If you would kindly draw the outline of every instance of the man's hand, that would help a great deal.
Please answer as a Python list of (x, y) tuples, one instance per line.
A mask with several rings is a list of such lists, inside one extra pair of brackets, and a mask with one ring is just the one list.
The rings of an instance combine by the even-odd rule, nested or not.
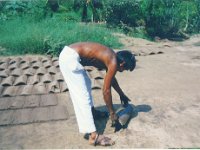
[(131, 100), (124, 94), (121, 94), (123, 95), (120, 95), (121, 104), (126, 105), (129, 103), (127, 102)]
[(118, 116), (114, 113), (112, 114), (110, 114), (111, 123), (111, 127), (115, 127), (116, 125), (119, 121), (118, 120)]

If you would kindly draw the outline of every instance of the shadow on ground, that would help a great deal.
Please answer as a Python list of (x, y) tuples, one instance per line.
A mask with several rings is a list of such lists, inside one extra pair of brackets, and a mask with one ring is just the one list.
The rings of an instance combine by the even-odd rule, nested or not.
[[(136, 117), (137, 117), (140, 112), (148, 112), (152, 110), (150, 109), (152, 109), (150, 105), (143, 104), (135, 106), (136, 105), (130, 104), (133, 108), (133, 111), (131, 115), (130, 114), (130, 118), (125, 125), (121, 126), (118, 122), (114, 128), (113, 126), (113, 132), (116, 132), (122, 130), (120, 129), (125, 129), (127, 128), (130, 121), (132, 119)], [(95, 124), (98, 132), (102, 134), (104, 133), (106, 127), (111, 127), (111, 122), (109, 118), (101, 118), (103, 119), (95, 120)], [(107, 111), (107, 110), (106, 106), (99, 106), (101, 107), (96, 107), (97, 110), (103, 111)], [(122, 104), (115, 104), (114, 106), (115, 110), (119, 109), (121, 105)]]

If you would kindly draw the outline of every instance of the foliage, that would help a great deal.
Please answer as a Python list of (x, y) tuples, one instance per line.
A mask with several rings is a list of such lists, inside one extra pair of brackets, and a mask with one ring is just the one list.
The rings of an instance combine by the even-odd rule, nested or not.
[(31, 21), (30, 18), (24, 18), (18, 17), (14, 19), (4, 22), (0, 26), (0, 45), (8, 50), (1, 52), (0, 53), (6, 55), (13, 54), (25, 54), (29, 53), (30, 54), (34, 53), (41, 54), (50, 53), (55, 55), (59, 53), (59, 52), (64, 46), (75, 42), (86, 41), (92, 41), (101, 43), (113, 48), (117, 48), (117, 47), (121, 46), (116, 37), (114, 37), (112, 33), (113, 31), (100, 26), (89, 24), (70, 22), (62, 21), (55, 18), (50, 19), (46, 19), (39, 22)]
[[(8, 49), (7, 53), (25, 54), (26, 53), (52, 53), (56, 54), (63, 46), (74, 42), (83, 41), (95, 41), (113, 47), (121, 46), (117, 40), (112, 34), (113, 30), (110, 28), (114, 27), (115, 31), (119, 29), (130, 36), (146, 38), (153, 38), (156, 36), (163, 38), (188, 38), (187, 34), (200, 33), (200, 5), (199, 0), (66, 0), (30, 0), (26, 1), (22, 0), (12, 0), (8, 1), (0, 1), (0, 46)], [(107, 26), (96, 24), (99, 22), (106, 22)], [(0, 54), (5, 53), (1, 51)]]
[(127, 25), (128, 26), (136, 27), (141, 25), (140, 22), (140, 21), (143, 17), (143, 15), (140, 8), (140, 4), (138, 0), (109, 0), (106, 5), (107, 5), (107, 11), (106, 20), (108, 24), (115, 25), (121, 25), (122, 23)]
[(180, 36), (182, 35), (178, 33), (185, 32), (194, 32), (195, 28), (194, 30), (193, 18), (195, 18), (197, 10), (196, 6), (194, 2), (194, 1), (185, 0), (181, 1), (173, 0), (148, 0), (150, 1), (144, 3), (145, 7), (146, 6), (145, 10), (147, 10), (145, 15), (145, 19), (147, 31), (151, 36), (169, 37), (172, 37)]

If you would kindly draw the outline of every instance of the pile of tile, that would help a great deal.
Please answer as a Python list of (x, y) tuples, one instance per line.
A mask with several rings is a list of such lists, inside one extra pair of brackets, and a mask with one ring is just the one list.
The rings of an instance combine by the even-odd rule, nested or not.
[[(42, 57), (34, 56), (36, 57), (30, 57), (26, 56), (28, 57), (24, 57), (2, 58), (0, 61), (0, 97), (16, 96), (23, 95), (47, 94), (50, 93), (59, 93), (68, 91), (68, 90), (67, 86), (59, 69), (58, 57), (51, 58), (46, 56)], [(92, 67), (86, 67), (86, 71), (87, 69), (89, 73), (89, 76), (91, 76), (92, 83), (92, 87), (93, 89), (97, 89), (101, 88), (101, 87), (96, 80), (102, 79), (102, 76), (100, 75), (98, 70), (96, 70)]]
[[(22, 57), (4, 57), (0, 58), (0, 126), (4, 126), (26, 124), (51, 121), (66, 120), (70, 118), (71, 114), (73, 114), (72, 104), (68, 94), (66, 93), (68, 89), (59, 68), (58, 58), (54, 57), (54, 58), (46, 56), (26, 56)], [(91, 80), (92, 84), (92, 89), (101, 89), (103, 82), (103, 77), (105, 72), (97, 70), (93, 67), (85, 67)]]

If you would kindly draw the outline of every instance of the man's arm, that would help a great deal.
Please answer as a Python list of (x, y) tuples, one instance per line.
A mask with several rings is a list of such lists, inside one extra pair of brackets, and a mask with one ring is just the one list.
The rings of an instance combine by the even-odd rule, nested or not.
[(118, 83), (116, 78), (114, 77), (113, 76), (112, 82), (112, 86), (119, 95), (120, 96), (124, 95), (124, 94)]
[(109, 65), (107, 71), (106, 75), (104, 79), (103, 92), (104, 100), (106, 104), (110, 114), (112, 120), (113, 119), (115, 118), (115, 112), (113, 108), (113, 104), (112, 100), (111, 89), (112, 80), (114, 77), (116, 73), (117, 68), (117, 64), (115, 63), (113, 63)]
[(112, 82), (112, 86), (119, 95), (120, 97), (121, 103), (125, 104), (125, 105), (129, 103), (127, 102), (131, 100), (124, 94), (124, 93), (120, 87), (118, 83), (116, 78), (114, 77), (113, 76)]

